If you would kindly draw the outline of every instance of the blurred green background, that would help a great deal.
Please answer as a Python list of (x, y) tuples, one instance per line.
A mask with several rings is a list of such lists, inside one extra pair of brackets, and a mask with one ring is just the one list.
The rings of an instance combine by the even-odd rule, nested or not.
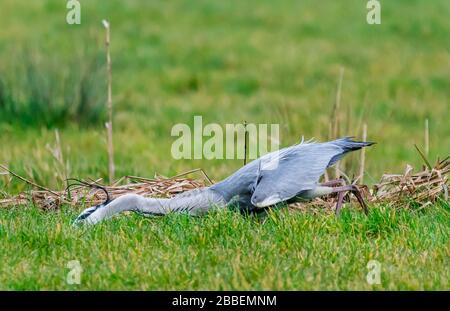
[[(379, 143), (366, 152), (366, 183), (376, 183), (384, 172), (402, 172), (407, 162), (417, 167), (422, 163), (413, 145), (423, 146), (425, 118), (430, 121), (430, 159), (447, 156), (450, 149), (449, 103), (450, 87), (450, 2), (446, 0), (424, 1), (382, 1), (382, 25), (368, 25), (366, 21), (366, 1), (349, 0), (339, 1), (264, 1), (180, 1), (101, 1), (97, 0), (81, 1), (81, 25), (67, 25), (66, 20), (66, 1), (44, 1), (2, 0), (0, 4), (0, 162), (20, 174), (52, 187), (62, 187), (60, 165), (49, 150), (55, 143), (55, 128), (59, 131), (68, 176), (87, 178), (107, 177), (107, 163), (104, 102), (106, 97), (103, 19), (109, 19), (112, 28), (114, 136), (117, 176), (131, 174), (151, 177), (155, 172), (171, 175), (202, 166), (215, 181), (226, 176), (242, 165), (242, 160), (174, 160), (169, 152), (174, 138), (170, 136), (171, 127), (177, 123), (193, 124), (193, 115), (202, 115), (204, 124), (213, 122), (221, 124), (247, 122), (281, 124), (281, 146), (297, 143), (302, 136), (324, 140), (328, 139), (331, 110), (335, 101), (340, 69), (344, 68), (340, 114), (340, 134), (361, 137), (361, 123), (368, 122), (368, 139)], [(26, 186), (3, 177), (0, 185), (8, 190), (22, 191)], [(357, 172), (358, 155), (352, 155), (347, 161), (346, 170), (349, 175)]]

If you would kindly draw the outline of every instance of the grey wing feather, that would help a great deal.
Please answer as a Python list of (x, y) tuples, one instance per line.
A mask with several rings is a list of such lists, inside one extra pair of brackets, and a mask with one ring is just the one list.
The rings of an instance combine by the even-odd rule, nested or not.
[(302, 191), (313, 189), (326, 169), (329, 165), (332, 158), (343, 152), (343, 149), (334, 144), (320, 144), (313, 143), (309, 144), (303, 144), (280, 150), (278, 156), (272, 156), (271, 160), (267, 157), (261, 158), (262, 163), (257, 183), (255, 186), (251, 201), (252, 204), (259, 207), (264, 207), (282, 202), (292, 198)]

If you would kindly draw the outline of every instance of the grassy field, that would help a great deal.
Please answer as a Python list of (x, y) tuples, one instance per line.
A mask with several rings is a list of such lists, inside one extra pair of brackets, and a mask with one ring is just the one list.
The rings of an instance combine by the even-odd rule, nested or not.
[[(412, 290), (449, 289), (449, 218), (450, 207), (437, 205), (427, 212), (396, 211), (388, 207), (377, 207), (367, 219), (360, 211), (346, 209), (339, 220), (332, 215), (289, 214), (286, 209), (271, 213), (266, 219), (248, 218), (232, 211), (219, 211), (202, 218), (191, 218), (184, 215), (173, 215), (163, 218), (146, 219), (138, 216), (124, 217), (87, 230), (75, 229), (69, 225), (76, 213), (69, 210), (53, 213), (44, 213), (34, 209), (17, 209), (6, 213), (2, 211), (0, 237), (2, 242), (0, 283), (2, 289), (95, 289), (178, 290), (182, 289), (225, 290), (300, 290), (372, 290)], [(83, 270), (80, 285), (66, 284), (67, 262), (78, 259)], [(381, 265), (381, 285), (369, 285), (366, 280), (368, 260), (378, 260)]]
[[(82, 1), (82, 25), (67, 25), (64, 1), (2, 0), (0, 4), (0, 162), (19, 174), (53, 189), (63, 188), (62, 165), (56, 161), (47, 147), (55, 144), (55, 128), (59, 131), (68, 176), (84, 178), (107, 178), (107, 157), (104, 125), (105, 76), (102, 19), (110, 19), (112, 28), (114, 135), (117, 176), (136, 175), (152, 177), (156, 172), (168, 176), (201, 166), (215, 180), (221, 180), (243, 164), (241, 160), (174, 160), (171, 156), (171, 128), (178, 123), (192, 124), (194, 115), (203, 115), (203, 123), (280, 123), (281, 146), (298, 142), (302, 135), (324, 140), (328, 137), (331, 110), (335, 100), (340, 70), (344, 68), (340, 111), (341, 135), (361, 136), (361, 123), (368, 123), (368, 139), (379, 143), (367, 150), (365, 183), (374, 184), (384, 172), (400, 173), (408, 163), (418, 168), (422, 163), (412, 145), (423, 146), (425, 118), (430, 122), (430, 159), (447, 156), (450, 149), (449, 99), (450, 95), (450, 1), (382, 1), (382, 25), (371, 26), (366, 23), (366, 2), (357, 0), (323, 1), (304, 0), (198, 1)], [(275, 212), (263, 221), (224, 211), (200, 219), (181, 216), (147, 219), (136, 216), (121, 217), (91, 230), (77, 230), (68, 225), (78, 212), (67, 208), (57, 212), (43, 213), (30, 206), (0, 211), (0, 289), (446, 289), (450, 289), (449, 260), (449, 203), (441, 202), (420, 211), (396, 211), (386, 206), (375, 206), (367, 219), (359, 211), (345, 209), (341, 219), (321, 214)], [(84, 270), (81, 285), (73, 287), (65, 283), (69, 260), (79, 260)], [(377, 259), (382, 265), (382, 285), (372, 286), (365, 281), (367, 261)], [(0, 197), (29, 189), (28, 185), (0, 174)], [(356, 153), (346, 159), (345, 168), (349, 177), (357, 173), (358, 157)]]

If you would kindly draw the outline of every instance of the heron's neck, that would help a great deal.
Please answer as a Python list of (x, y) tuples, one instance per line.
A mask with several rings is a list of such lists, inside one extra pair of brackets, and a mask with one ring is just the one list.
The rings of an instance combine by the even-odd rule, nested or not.
[(150, 215), (164, 215), (173, 212), (185, 212), (191, 215), (200, 215), (205, 213), (213, 206), (223, 207), (226, 203), (221, 194), (208, 188), (203, 188), (201, 189), (192, 190), (169, 199), (146, 198), (135, 194), (130, 194), (122, 196), (114, 200), (105, 206), (95, 211), (90, 217), (90, 222), (95, 223), (103, 219), (108, 218), (124, 211), (133, 211)]

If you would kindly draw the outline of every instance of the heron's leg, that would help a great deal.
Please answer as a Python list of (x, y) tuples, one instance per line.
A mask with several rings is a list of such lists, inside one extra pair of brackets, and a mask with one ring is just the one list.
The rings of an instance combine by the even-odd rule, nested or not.
[[(332, 180), (319, 184), (322, 186), (334, 187), (339, 186), (345, 186), (346, 184), (344, 179), (340, 178)], [(345, 193), (346, 192), (339, 192), (338, 194), (335, 212), (336, 216), (338, 216), (340, 212), (340, 210), (342, 206)]]
[(352, 185), (353, 189), (351, 192), (354, 194), (358, 201), (360, 205), (361, 205), (363, 209), (365, 214), (368, 215), (368, 208), (364, 200), (360, 191), (357, 187), (358, 186)]
[(338, 179), (330, 180), (326, 182), (319, 184), (322, 186), (327, 186), (331, 187), (340, 186), (345, 186), (345, 180), (341, 178)]
[[(365, 203), (359, 190), (355, 185), (349, 185), (345, 186), (342, 186), (333, 188), (332, 193), (338, 193), (338, 202), (336, 208), (336, 214), (338, 214), (342, 204), (343, 197), (345, 192), (350, 192), (354, 194), (362, 208), (363, 208), (365, 214), (367, 215), (368, 213), (368, 209), (366, 203)], [(341, 196), (342, 194), (342, 198), (341, 200)]]
[(339, 216), (341, 207), (342, 207), (343, 201), (345, 194), (345, 192), (343, 191), (341, 192), (340, 193), (339, 191), (336, 205), (335, 214), (337, 216)]

